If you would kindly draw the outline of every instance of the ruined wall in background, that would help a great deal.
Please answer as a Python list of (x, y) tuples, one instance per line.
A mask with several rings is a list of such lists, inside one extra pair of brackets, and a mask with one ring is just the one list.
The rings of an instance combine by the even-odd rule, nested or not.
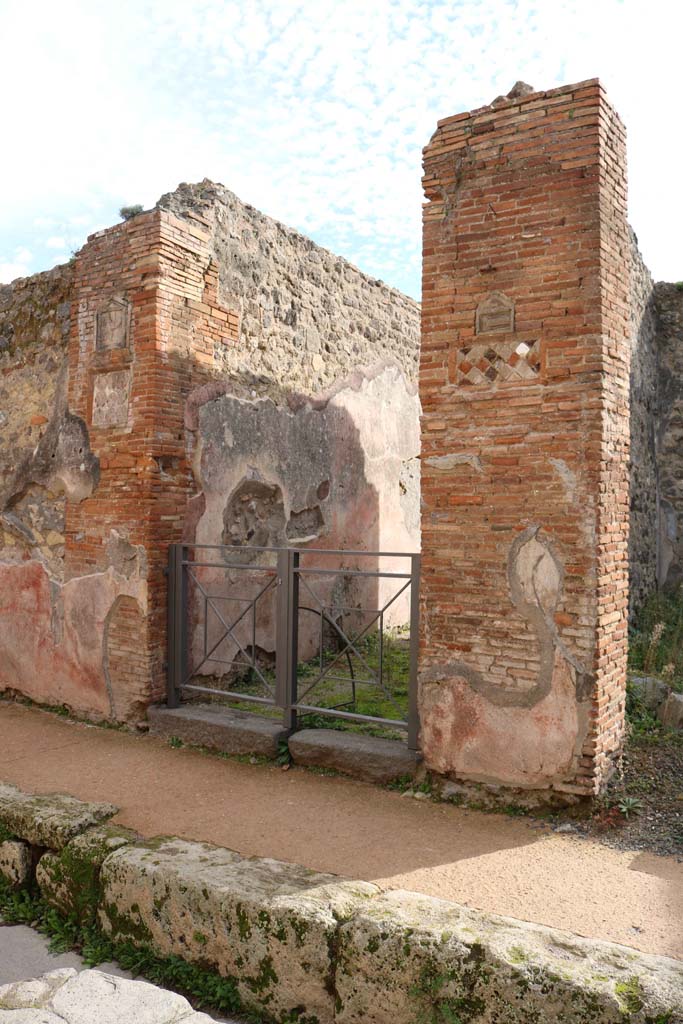
[(659, 510), (658, 505), (657, 421), (659, 410), (658, 377), (659, 357), (658, 326), (653, 281), (639, 251), (635, 235), (631, 231), (631, 367), (630, 390), (630, 465), (629, 596), (631, 620), (657, 585), (657, 563)]
[(655, 287), (655, 297), (659, 323), (658, 332), (659, 379), (658, 386), (657, 448), (659, 512), (658, 579), (660, 588), (677, 589), (683, 582), (683, 286), (676, 284), (658, 283)]
[(328, 387), (357, 367), (374, 365), (379, 359), (391, 359), (401, 366), (408, 380), (416, 381), (420, 341), (419, 304), (395, 289), (363, 273), (347, 261), (318, 246), (308, 238), (243, 203), (225, 187), (206, 181), (196, 185), (182, 185), (173, 193), (163, 196), (158, 205), (183, 218), (199, 218), (211, 235), (210, 247), (219, 269), (219, 298), (226, 307), (237, 310), (240, 318), (239, 345), (232, 353), (230, 368), (260, 394), (272, 392), (279, 382), (286, 388), (312, 393)]

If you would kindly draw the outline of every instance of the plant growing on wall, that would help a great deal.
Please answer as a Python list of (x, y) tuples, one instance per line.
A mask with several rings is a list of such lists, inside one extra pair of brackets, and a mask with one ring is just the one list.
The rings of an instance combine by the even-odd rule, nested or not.
[(128, 206), (122, 206), (119, 211), (120, 216), (125, 222), (144, 212), (143, 206), (139, 204)]

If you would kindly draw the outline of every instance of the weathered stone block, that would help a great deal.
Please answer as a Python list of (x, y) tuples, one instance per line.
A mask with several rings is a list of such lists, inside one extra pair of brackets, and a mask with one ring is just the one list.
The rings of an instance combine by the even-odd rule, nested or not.
[(0, 876), (13, 886), (22, 887), (30, 881), (32, 862), (32, 856), (30, 848), (26, 843), (16, 840), (8, 840), (0, 844)]
[(267, 719), (250, 713), (219, 706), (189, 704), (179, 708), (151, 707), (147, 710), (151, 734), (169, 737), (178, 737), (186, 743), (199, 745), (229, 754), (254, 754), (274, 758), (278, 752), (278, 745), (286, 734), (280, 722)]
[(340, 929), (339, 958), (336, 975), (338, 1024), (413, 1024), (417, 1021), (476, 1021), (482, 1024), (553, 1024), (560, 1019), (565, 1024), (612, 1024), (680, 1020), (683, 1009), (683, 965), (673, 960), (641, 954), (630, 948), (585, 939), (540, 926), (487, 915), (415, 893), (393, 891), (369, 903)]
[(188, 1001), (182, 996), (142, 981), (126, 979), (95, 970), (89, 970), (79, 973), (71, 967), (51, 972), (37, 979), (10, 984), (0, 988), (0, 1010), (4, 1010), (2, 1020), (8, 1024), (91, 1024), (94, 1020), (99, 1024), (123, 1024), (130, 1021), (142, 1024), (209, 1024), (212, 1018), (205, 1014), (195, 1012)]
[(89, 830), (69, 842), (59, 853), (47, 852), (40, 858), (36, 868), (36, 880), (45, 900), (63, 913), (82, 922), (94, 922), (101, 897), (100, 870), (103, 862), (112, 852), (139, 839), (136, 833), (115, 825), (105, 824)]
[(665, 703), (670, 692), (670, 687), (664, 682), (656, 677), (648, 676), (631, 676), (628, 681), (628, 685), (637, 695), (645, 706), (651, 711), (656, 712)]
[(665, 701), (658, 710), (658, 717), (665, 727), (672, 730), (676, 730), (683, 729), (683, 694), (671, 692)]
[(106, 803), (86, 803), (68, 795), (56, 794), (39, 795), (23, 793), (12, 785), (0, 783), (0, 822), (13, 834), (31, 844), (59, 851), (76, 835), (113, 816), (119, 810), (114, 805)]
[(418, 755), (406, 747), (402, 742), (326, 729), (301, 730), (289, 738), (289, 749), (295, 763), (308, 766), (327, 767), (358, 778), (377, 783), (384, 784), (402, 776), (413, 775), (418, 764)]
[(334, 950), (339, 922), (349, 919), (378, 889), (370, 883), (345, 881), (298, 866), (271, 860), (244, 859), (232, 851), (172, 838), (124, 848), (108, 857), (102, 866), (103, 906), (100, 916), (102, 926), (111, 936), (151, 945), (164, 954), (177, 954), (188, 960), (212, 966), (222, 974), (235, 977), (245, 1006), (266, 1011), (277, 1018), (301, 1010), (323, 1024), (334, 1019)]

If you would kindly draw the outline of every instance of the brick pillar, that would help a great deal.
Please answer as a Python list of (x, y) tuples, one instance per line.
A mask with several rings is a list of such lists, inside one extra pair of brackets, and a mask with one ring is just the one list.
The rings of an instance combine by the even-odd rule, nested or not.
[(585, 795), (600, 790), (622, 738), (627, 639), (628, 425), (630, 248), (626, 225), (625, 132), (596, 79), (579, 84), (502, 102), (442, 120), (424, 152), (425, 189), (421, 368), (423, 536), (421, 679), (422, 743), (428, 767), (460, 779)]
[[(184, 407), (190, 390), (219, 373), (223, 346), (237, 342), (237, 317), (216, 305), (217, 272), (210, 255), (209, 236), (203, 226), (190, 224), (156, 209), (92, 236), (77, 258), (69, 356), (69, 411), (84, 420), (93, 452), (99, 460), (100, 477), (92, 495), (67, 507), (65, 563), (67, 578), (76, 582), (81, 593), (79, 641), (102, 646), (102, 670), (112, 718), (138, 719), (149, 702), (162, 698), (165, 684), (166, 582), (164, 575), (168, 545), (181, 539), (188, 499), (193, 492), (193, 479), (185, 444)], [(89, 685), (99, 689), (103, 684), (96, 674)], [(86, 589), (83, 578), (93, 581)]]

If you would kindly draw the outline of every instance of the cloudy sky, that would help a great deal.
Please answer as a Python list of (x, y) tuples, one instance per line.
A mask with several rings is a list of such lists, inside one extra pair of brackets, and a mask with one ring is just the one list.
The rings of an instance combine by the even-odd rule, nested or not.
[(631, 220), (648, 263), (657, 279), (683, 279), (683, 223), (680, 178), (683, 151), (679, 105), (683, 82), (676, 5), (670, 0), (242, 0), (0, 0), (0, 283), (64, 262), (92, 231), (116, 222), (121, 205), (139, 203), (147, 207), (182, 181), (216, 179), (265, 212), (292, 225), (369, 272), (419, 298), (421, 151), (440, 117), (488, 103), (520, 78), (541, 89), (600, 75), (629, 129)]

